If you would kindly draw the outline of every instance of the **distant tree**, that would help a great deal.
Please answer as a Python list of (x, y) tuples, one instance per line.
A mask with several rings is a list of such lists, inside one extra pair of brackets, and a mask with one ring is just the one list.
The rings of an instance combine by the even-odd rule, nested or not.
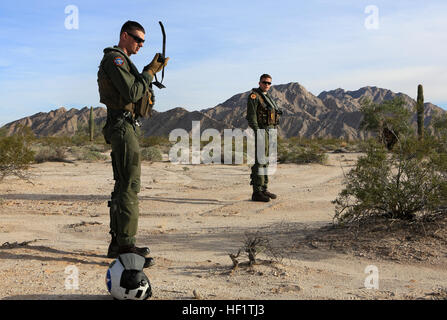
[(370, 99), (366, 98), (361, 101), (361, 111), (364, 117), (360, 125), (360, 129), (374, 132), (377, 136), (380, 142), (389, 150), (391, 150), (398, 140), (400, 134), (409, 134), (412, 130), (410, 124), (411, 112), (404, 107), (405, 101), (400, 97), (393, 98), (395, 99), (385, 101), (380, 104), (373, 103)]

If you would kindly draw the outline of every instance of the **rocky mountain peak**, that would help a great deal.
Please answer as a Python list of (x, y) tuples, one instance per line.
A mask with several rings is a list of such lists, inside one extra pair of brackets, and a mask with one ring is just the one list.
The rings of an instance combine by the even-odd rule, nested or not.
[[(412, 110), (415, 102), (411, 97), (402, 93), (395, 93), (390, 90), (373, 86), (368, 86), (352, 91), (347, 91), (341, 88), (329, 91), (323, 91), (317, 97), (297, 82), (291, 82), (286, 84), (273, 85), (269, 93), (283, 111), (278, 130), (280, 136), (285, 137), (301, 136), (306, 137), (330, 137), (355, 139), (362, 138), (365, 133), (358, 130), (362, 115), (360, 111), (360, 101), (365, 97), (371, 98), (375, 104), (399, 96), (403, 97), (406, 106)], [(145, 135), (166, 136), (174, 129), (181, 128), (190, 132), (192, 121), (200, 121), (201, 130), (213, 128), (221, 132), (225, 129), (239, 128), (243, 129), (247, 128), (246, 113), (247, 101), (251, 88), (246, 91), (235, 95), (214, 107), (197, 111), (189, 111), (183, 108), (177, 107), (164, 112), (153, 110), (152, 117), (143, 120), (142, 128)], [(80, 110), (74, 109), (67, 110), (62, 107), (47, 113), (39, 113), (13, 122), (6, 125), (8, 134), (13, 134), (17, 129), (19, 124), (30, 126), (37, 136), (54, 135), (73, 135), (78, 129), (78, 125), (84, 125), (88, 122), (90, 107), (85, 107)], [(425, 105), (425, 123), (428, 124), (432, 116), (437, 112), (445, 112), (444, 110), (428, 102)], [(95, 120), (98, 124), (106, 120), (106, 108), (94, 108)]]

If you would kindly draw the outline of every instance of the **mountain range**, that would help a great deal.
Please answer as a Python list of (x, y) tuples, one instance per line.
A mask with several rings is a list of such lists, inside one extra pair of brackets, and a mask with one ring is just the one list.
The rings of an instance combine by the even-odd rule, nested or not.
[[(269, 93), (283, 112), (278, 129), (278, 134), (285, 138), (297, 136), (306, 137), (327, 137), (356, 139), (363, 138), (365, 133), (358, 129), (362, 118), (360, 110), (360, 101), (367, 96), (376, 104), (400, 96), (405, 102), (405, 107), (414, 113), (412, 123), (416, 126), (415, 100), (403, 93), (395, 93), (387, 89), (367, 86), (354, 91), (347, 91), (339, 88), (331, 91), (323, 91), (316, 97), (297, 82), (272, 86)], [(173, 129), (180, 128), (190, 131), (192, 127), (192, 121), (200, 121), (200, 129), (214, 128), (221, 132), (225, 129), (247, 128), (246, 113), (246, 104), (250, 91), (234, 95), (224, 102), (214, 107), (197, 111), (188, 111), (182, 108), (174, 108), (164, 112), (158, 112), (154, 109), (151, 117), (142, 121), (142, 126), (145, 136), (168, 136)], [(87, 125), (90, 112), (89, 108), (67, 110), (63, 107), (46, 113), (42, 112), (9, 123), (4, 126), (8, 135), (12, 135), (22, 126), (29, 126), (36, 136), (51, 136), (74, 135), (81, 126)], [(425, 125), (428, 126), (433, 115), (438, 112), (443, 113), (447, 111), (431, 103), (425, 103)], [(95, 107), (94, 112), (95, 122), (99, 125), (105, 121), (107, 113), (105, 107)]]

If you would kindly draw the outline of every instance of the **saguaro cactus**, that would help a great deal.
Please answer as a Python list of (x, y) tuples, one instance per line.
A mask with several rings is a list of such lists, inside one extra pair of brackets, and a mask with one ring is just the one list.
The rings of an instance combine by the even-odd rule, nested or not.
[(418, 139), (421, 140), (423, 139), (424, 131), (424, 102), (423, 91), (423, 87), (420, 83), (418, 86), (417, 105), (416, 104), (417, 111), (417, 115), (418, 135)]
[(94, 137), (94, 119), (93, 106), (92, 108), (91, 106), (90, 111), (89, 125), (90, 141), (93, 141)]

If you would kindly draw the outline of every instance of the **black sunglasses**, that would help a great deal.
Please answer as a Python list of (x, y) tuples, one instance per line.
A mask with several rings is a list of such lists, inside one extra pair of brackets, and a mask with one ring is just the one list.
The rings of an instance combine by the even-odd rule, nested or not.
[(269, 85), (273, 84), (271, 82), (263, 81), (262, 82), (264, 84)]
[(127, 34), (131, 36), (137, 43), (144, 43), (145, 41), (146, 40), (139, 38), (141, 37), (136, 36), (131, 33), (127, 32)]

